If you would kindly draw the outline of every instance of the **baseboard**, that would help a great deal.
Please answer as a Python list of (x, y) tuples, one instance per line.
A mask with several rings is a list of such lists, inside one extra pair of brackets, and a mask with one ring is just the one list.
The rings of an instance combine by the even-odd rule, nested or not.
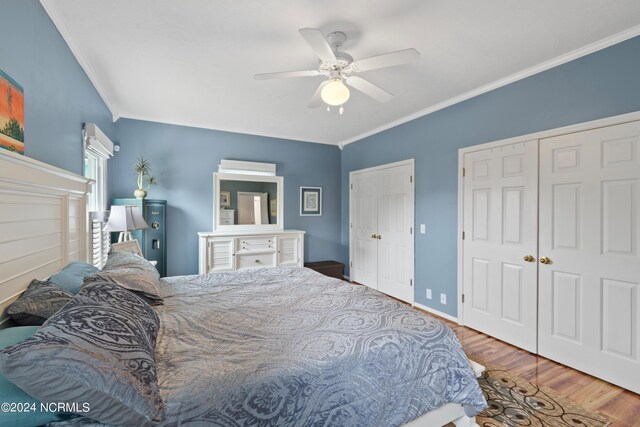
[(443, 318), (450, 321), (457, 323), (458, 323), (458, 321), (457, 317), (452, 316), (443, 312), (437, 310), (418, 303), (414, 302), (413, 306), (421, 309), (427, 312)]

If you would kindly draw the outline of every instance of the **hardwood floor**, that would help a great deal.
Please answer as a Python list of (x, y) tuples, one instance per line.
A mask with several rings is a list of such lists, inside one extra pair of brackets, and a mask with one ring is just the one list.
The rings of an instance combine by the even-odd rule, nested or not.
[(438, 319), (453, 329), (459, 338), (468, 356), (485, 362), (503, 367), (539, 386), (546, 386), (564, 397), (577, 403), (586, 409), (598, 412), (608, 417), (612, 422), (610, 427), (640, 427), (640, 395), (631, 392), (581, 372), (515, 347), (471, 329), (438, 317)]

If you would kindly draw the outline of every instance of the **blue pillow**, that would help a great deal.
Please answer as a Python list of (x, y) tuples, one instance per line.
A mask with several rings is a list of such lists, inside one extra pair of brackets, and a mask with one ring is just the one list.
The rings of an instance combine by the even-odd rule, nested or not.
[(81, 261), (73, 261), (67, 265), (64, 269), (49, 278), (49, 282), (53, 283), (59, 286), (75, 295), (78, 293), (83, 283), (85, 276), (91, 275), (100, 271), (99, 269), (92, 265)]
[[(40, 412), (40, 401), (33, 398), (7, 379), (4, 375), (0, 374), (0, 403), (28, 405), (30, 410), (34, 404), (36, 410), (28, 412), (10, 412), (0, 411), (0, 425), (4, 426), (29, 427), (37, 426), (51, 422), (63, 420), (69, 416), (50, 412)], [(0, 349), (11, 346), (20, 342), (31, 336), (38, 330), (39, 326), (22, 326), (5, 329), (0, 329)]]

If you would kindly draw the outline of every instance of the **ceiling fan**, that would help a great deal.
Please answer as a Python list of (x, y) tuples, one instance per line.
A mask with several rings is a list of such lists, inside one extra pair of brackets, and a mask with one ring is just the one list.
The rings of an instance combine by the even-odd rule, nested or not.
[(253, 75), (255, 79), (260, 80), (299, 77), (327, 76), (328, 78), (319, 85), (309, 104), (310, 109), (318, 107), (324, 102), (329, 106), (340, 106), (340, 115), (344, 111), (342, 105), (347, 102), (350, 96), (349, 86), (382, 103), (389, 101), (393, 95), (361, 77), (350, 74), (416, 62), (420, 59), (420, 53), (415, 49), (411, 48), (379, 55), (355, 61), (350, 55), (339, 50), (347, 38), (346, 34), (338, 31), (330, 33), (326, 39), (320, 29), (308, 28), (302, 28), (299, 32), (319, 57), (320, 61), (318, 69), (312, 70), (290, 71), (260, 74)]

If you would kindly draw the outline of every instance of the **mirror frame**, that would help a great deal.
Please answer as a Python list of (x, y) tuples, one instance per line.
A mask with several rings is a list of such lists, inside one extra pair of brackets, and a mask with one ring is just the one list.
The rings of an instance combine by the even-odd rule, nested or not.
[[(213, 231), (251, 231), (255, 232), (268, 231), (283, 230), (284, 220), (283, 204), (284, 198), (284, 178), (279, 176), (255, 175), (247, 174), (213, 173), (214, 189), (214, 194)], [(268, 182), (276, 184), (277, 200), (277, 224), (267, 224), (253, 225), (249, 224), (243, 225), (238, 224), (230, 225), (220, 225), (219, 221), (220, 203), (220, 180), (248, 181), (251, 182)]]

